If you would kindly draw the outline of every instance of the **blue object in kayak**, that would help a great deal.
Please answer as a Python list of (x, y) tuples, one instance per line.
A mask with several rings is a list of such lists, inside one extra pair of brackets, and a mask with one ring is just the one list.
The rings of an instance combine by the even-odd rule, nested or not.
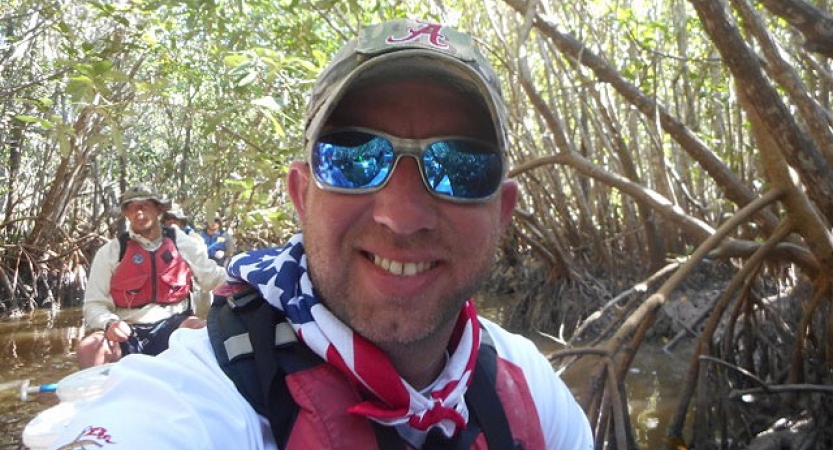
[(44, 384), (35, 386), (30, 386), (30, 380), (26, 380), (21, 384), (20, 395), (21, 401), (27, 401), (29, 394), (44, 393), (52, 393), (56, 392), (57, 388), (57, 383)]

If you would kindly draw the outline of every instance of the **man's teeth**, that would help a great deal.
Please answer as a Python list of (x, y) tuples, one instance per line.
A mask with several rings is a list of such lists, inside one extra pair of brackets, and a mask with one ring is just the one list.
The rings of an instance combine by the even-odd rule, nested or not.
[(400, 276), (411, 276), (425, 271), (431, 268), (431, 262), (410, 263), (394, 261), (374, 255), (374, 264), (395, 275)]

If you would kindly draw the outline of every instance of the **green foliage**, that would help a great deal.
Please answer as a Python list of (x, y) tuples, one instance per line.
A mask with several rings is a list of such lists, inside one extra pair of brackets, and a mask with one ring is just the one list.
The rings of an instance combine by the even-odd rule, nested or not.
[[(159, 0), (64, 2), (11, 0), (0, 5), (0, 33), (5, 34), (0, 91), (7, 109), (0, 116), (0, 135), (9, 136), (16, 125), (23, 130), (21, 168), (31, 171), (9, 190), (22, 190), (16, 212), (36, 213), (41, 196), (36, 193), (48, 187), (60, 159), (42, 155), (60, 155), (73, 165), (87, 168), (77, 192), (95, 192), (98, 197), (69, 198), (79, 215), (74, 221), (93, 224), (102, 233), (114, 219), (105, 212), (123, 187), (139, 181), (154, 185), (181, 204), (198, 223), (216, 213), (228, 218), (239, 234), (261, 232), (293, 218), (281, 181), (291, 160), (303, 158), (302, 128), (309, 88), (337, 48), (356, 33), (359, 24), (406, 16), (448, 21), (474, 32), (505, 79), (513, 124), (518, 156), (551, 150), (551, 137), (513, 78), (517, 17), (500, 2), (384, 0)], [(708, 40), (698, 36), (699, 22), (685, 2), (609, 2), (593, 1), (547, 5), (558, 26), (610, 61), (620, 75), (664, 105), (697, 103), (700, 138), (736, 167), (748, 163), (735, 155), (726, 137), (712, 129), (733, 105), (730, 83)], [(615, 166), (618, 159), (603, 148), (608, 137), (593, 135), (602, 129), (588, 85), (597, 91), (613, 120), (640, 123), (622, 137), (636, 151), (645, 151), (646, 143), (657, 144), (670, 160), (678, 149), (663, 135), (648, 129), (653, 119), (641, 117), (607, 85), (597, 85), (591, 72), (548, 47), (535, 33), (526, 46), (533, 80), (562, 117), (567, 137), (599, 166)], [(651, 173), (650, 158), (636, 156), (638, 173)], [(690, 33), (684, 55), (678, 46), (681, 32)], [(593, 186), (564, 185), (565, 192), (580, 192)], [(675, 98), (686, 82), (690, 97)], [(706, 176), (692, 170), (694, 178)], [(744, 132), (744, 123), (733, 126)]]

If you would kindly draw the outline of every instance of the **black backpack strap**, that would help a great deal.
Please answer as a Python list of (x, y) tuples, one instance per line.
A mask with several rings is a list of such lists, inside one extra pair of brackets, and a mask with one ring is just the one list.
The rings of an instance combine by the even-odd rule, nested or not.
[(399, 435), (394, 427), (386, 426), (380, 424), (374, 421), (371, 421), (375, 435), (378, 449), (387, 450), (406, 450), (405, 442)]
[(118, 262), (120, 262), (124, 256), (126, 252), (127, 248), (127, 244), (130, 239), (129, 233), (126, 231), (119, 233), (118, 238), (120, 247), (119, 251)]
[(176, 246), (176, 230), (172, 227), (162, 225), (162, 233), (164, 237), (167, 237), (171, 239), (174, 243)]
[(307, 346), (297, 345), (297, 338), (283, 315), (265, 301), (257, 289), (249, 288), (227, 297), (216, 295), (208, 316), (207, 325), (213, 349), (220, 366), (257, 413), (268, 419), (278, 448), (284, 448), (290, 434), (299, 409), (291, 395), (285, 381), (286, 374), (312, 367), (322, 362)]
[(497, 364), (497, 353), (492, 340), (484, 328), (481, 329), (482, 338), (472, 382), (465, 395), (472, 417), (469, 421), (469, 425), (462, 435), (462, 448), (470, 448), (479, 431), (474, 429), (473, 423), (477, 424), (484, 434), (490, 450), (522, 450), (522, 446), (514, 440), (503, 406), (496, 392)]

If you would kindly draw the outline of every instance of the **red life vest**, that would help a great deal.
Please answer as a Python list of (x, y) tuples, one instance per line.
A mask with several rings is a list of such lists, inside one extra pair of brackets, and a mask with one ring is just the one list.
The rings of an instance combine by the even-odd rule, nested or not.
[(160, 247), (152, 252), (146, 250), (136, 241), (129, 239), (125, 242), (124, 254), (111, 278), (110, 293), (116, 306), (122, 308), (138, 308), (150, 303), (173, 304), (180, 302), (190, 294), (192, 283), (192, 273), (190, 267), (180, 253), (173, 239), (165, 236)]

